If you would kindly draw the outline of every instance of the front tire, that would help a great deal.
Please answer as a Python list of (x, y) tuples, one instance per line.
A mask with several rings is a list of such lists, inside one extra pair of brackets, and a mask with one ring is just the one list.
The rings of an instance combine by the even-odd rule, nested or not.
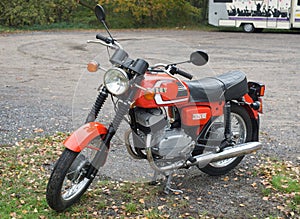
[[(236, 145), (251, 141), (252, 139), (252, 125), (250, 117), (246, 109), (241, 106), (235, 105), (231, 105), (231, 130), (233, 135), (233, 139), (236, 143)], [(227, 173), (234, 168), (240, 163), (244, 156), (237, 157), (226, 159), (220, 161), (214, 162), (208, 164), (204, 167), (199, 169), (202, 171), (212, 176), (216, 176), (223, 175)], [(224, 136), (224, 125), (222, 121), (222, 117), (213, 121), (205, 136), (209, 143), (209, 138), (219, 138), (222, 142), (221, 136)]]
[(93, 178), (89, 179), (85, 177), (86, 172), (90, 164), (87, 160), (82, 153), (74, 152), (66, 148), (57, 162), (51, 175), (47, 186), (46, 197), (49, 206), (53, 209), (58, 212), (64, 211), (64, 210), (78, 201), (83, 194), (87, 189), (93, 180)]

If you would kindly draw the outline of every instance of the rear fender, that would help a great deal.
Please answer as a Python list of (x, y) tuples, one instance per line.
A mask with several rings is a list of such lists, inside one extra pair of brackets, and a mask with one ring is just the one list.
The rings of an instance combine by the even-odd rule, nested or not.
[(250, 117), (252, 125), (252, 133), (253, 133), (252, 137), (252, 141), (259, 141), (259, 126), (260, 121), (259, 114), (258, 115), (257, 111), (253, 110), (250, 106), (251, 105), (245, 104), (244, 107), (247, 111)]
[(260, 120), (258, 111), (251, 108), (251, 104), (254, 102), (251, 97), (247, 94), (244, 95), (244, 101), (245, 99), (243, 106), (246, 110), (250, 117), (252, 125), (252, 133), (253, 133), (252, 137), (252, 141), (259, 141), (259, 130)]
[(100, 135), (104, 135), (107, 134), (107, 128), (102, 124), (98, 122), (91, 122), (84, 125), (79, 128), (68, 137), (63, 143), (65, 147), (75, 152), (79, 152), (83, 150), (88, 144), (88, 143), (96, 137)]

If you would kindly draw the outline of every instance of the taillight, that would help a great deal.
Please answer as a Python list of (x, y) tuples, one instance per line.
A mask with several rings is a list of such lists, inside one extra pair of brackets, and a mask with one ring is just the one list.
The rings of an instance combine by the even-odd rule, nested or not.
[(248, 92), (251, 97), (253, 100), (257, 100), (258, 97), (264, 96), (265, 92), (265, 85), (261, 83), (255, 82), (248, 82), (248, 86), (249, 92)]

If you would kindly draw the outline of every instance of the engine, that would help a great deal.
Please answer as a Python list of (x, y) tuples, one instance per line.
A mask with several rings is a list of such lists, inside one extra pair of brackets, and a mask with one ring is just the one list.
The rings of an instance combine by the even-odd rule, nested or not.
[(162, 109), (156, 108), (149, 109), (135, 108), (135, 118), (138, 132), (133, 134), (133, 141), (136, 148), (146, 148), (146, 135), (151, 133), (152, 137), (151, 142), (151, 149), (153, 156), (157, 159), (172, 160), (176, 159), (185, 160), (190, 156), (194, 148), (194, 143), (191, 137), (186, 134), (183, 129), (179, 128), (172, 128), (167, 118), (167, 116)]

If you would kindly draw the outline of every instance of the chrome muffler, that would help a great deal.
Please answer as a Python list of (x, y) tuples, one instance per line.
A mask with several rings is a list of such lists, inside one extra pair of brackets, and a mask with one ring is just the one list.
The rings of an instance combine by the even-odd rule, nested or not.
[(196, 161), (192, 163), (187, 164), (189, 165), (198, 165), (200, 168), (205, 166), (210, 163), (213, 162), (221, 161), (222, 160), (236, 157), (241, 156), (252, 153), (262, 148), (262, 144), (259, 142), (249, 142), (241, 144), (233, 146), (235, 147), (229, 148), (225, 148), (224, 151), (218, 153), (214, 152), (210, 152), (193, 157), (197, 160)]
[[(147, 147), (146, 150), (147, 154), (147, 158), (152, 168), (157, 171), (162, 173), (165, 172), (184, 167), (188, 167), (197, 165), (201, 168), (205, 166), (210, 163), (220, 161), (222, 160), (236, 157), (241, 156), (252, 153), (262, 148), (262, 144), (259, 142), (248, 142), (242, 144), (236, 145), (233, 147), (224, 149), (224, 151), (218, 153), (214, 152), (208, 152), (194, 157), (195, 161), (191, 162), (191, 161), (174, 163), (170, 165), (159, 167), (155, 164), (154, 159), (153, 159), (150, 147)], [(149, 142), (148, 138), (147, 139)]]

